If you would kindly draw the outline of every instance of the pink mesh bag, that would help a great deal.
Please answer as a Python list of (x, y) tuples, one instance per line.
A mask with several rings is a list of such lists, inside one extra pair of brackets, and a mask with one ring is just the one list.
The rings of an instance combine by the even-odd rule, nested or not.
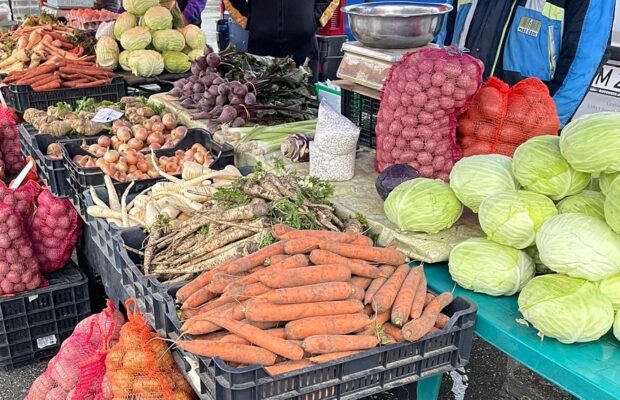
[(69, 200), (54, 197), (49, 190), (45, 189), (39, 195), (37, 199), (37, 208), (30, 226), (30, 233), (35, 255), (38, 261), (42, 272), (48, 273), (63, 268), (70, 258), (81, 231), (81, 219)]
[(9, 189), (4, 182), (0, 181), (0, 202), (1, 202), (15, 208), (22, 218), (22, 221), (27, 224), (30, 222), (34, 209), (35, 200), (40, 190), (40, 186), (34, 181), (29, 181), (16, 189)]
[(80, 323), (69, 338), (62, 345), (60, 350), (56, 356), (50, 360), (47, 370), (36, 379), (25, 398), (27, 400), (111, 400), (112, 396), (106, 395), (104, 382), (105, 372), (105, 362), (111, 343), (116, 343), (124, 319), (111, 302), (108, 302), (108, 307), (102, 312), (87, 318)]
[(7, 175), (13, 175), (19, 173), (25, 165), (24, 159), (21, 153), (16, 119), (11, 110), (4, 106), (0, 106), (0, 147), (2, 150), (2, 159), (4, 163)]
[(9, 295), (19, 293), (28, 290), (32, 290), (44, 286), (46, 282), (40, 273), (38, 263), (34, 255), (34, 252), (24, 224), (20, 215), (13, 206), (0, 202), (0, 295)]
[(383, 87), (376, 128), (377, 147), (375, 165), (378, 172), (393, 164), (408, 164), (417, 170), (422, 177), (439, 178), (447, 181), (454, 162), (461, 158), (462, 154), (456, 143), (455, 135), (457, 122), (456, 117), (467, 109), (473, 96), (482, 84), (483, 63), (455, 48), (451, 47), (440, 49), (423, 49), (406, 55), (392, 67)]

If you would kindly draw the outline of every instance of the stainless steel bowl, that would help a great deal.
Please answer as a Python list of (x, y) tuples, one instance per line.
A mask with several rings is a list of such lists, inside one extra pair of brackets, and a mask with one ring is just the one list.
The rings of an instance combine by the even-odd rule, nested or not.
[(401, 49), (421, 47), (431, 42), (440, 31), (445, 14), (449, 13), (454, 8), (450, 5), (438, 3), (428, 3), (397, 1), (377, 2), (354, 5), (343, 7), (342, 11), (347, 13), (351, 30), (354, 37), (363, 44), (371, 47), (389, 49)]

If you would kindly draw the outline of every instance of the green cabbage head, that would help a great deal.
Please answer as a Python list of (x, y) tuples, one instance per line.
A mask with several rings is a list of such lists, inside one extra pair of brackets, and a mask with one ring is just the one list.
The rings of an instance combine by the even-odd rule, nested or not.
[(536, 275), (546, 274), (551, 273), (555, 273), (544, 264), (543, 264), (540, 258), (538, 250), (535, 245), (523, 249), (532, 259), (534, 263)]
[(183, 34), (177, 30), (169, 29), (164, 30), (152, 32), (153, 40), (153, 45), (156, 50), (160, 52), (173, 51), (181, 51), (185, 46), (185, 40)]
[(618, 177), (620, 176), (620, 172), (616, 172), (614, 173), (601, 173), (598, 180), (601, 193), (605, 195), (607, 195), (609, 188), (614, 180)]
[(602, 112), (582, 116), (572, 121), (563, 128), (560, 140), (560, 149), (563, 156), (575, 170), (589, 173), (612, 172), (620, 171), (620, 133), (620, 113), (614, 112)]
[(182, 28), (182, 32), (185, 38), (187, 45), (193, 49), (199, 50), (203, 50), (206, 45), (206, 38), (204, 32), (198, 27), (194, 25), (190, 24)]
[(453, 226), (462, 213), (463, 207), (447, 183), (437, 179), (417, 178), (405, 182), (396, 187), (389, 195), (384, 204), (384, 210), (389, 220), (396, 225), (399, 229), (407, 231), (424, 232), (433, 234)]
[(604, 221), (588, 215), (571, 213), (558, 215), (549, 219), (540, 227), (536, 239), (536, 243), (542, 262), (555, 272), (592, 281), (599, 281), (620, 272), (620, 235), (616, 234)]
[(152, 50), (138, 50), (136, 51), (132, 51), (128, 59), (128, 64), (131, 69), (131, 71), (135, 76), (147, 77), (159, 75), (164, 71), (164, 61), (161, 54)]
[(178, 51), (169, 51), (164, 53), (163, 52), (164, 63), (166, 71), (173, 73), (182, 73), (186, 72), (190, 69), (191, 65), (188, 55)]
[(131, 52), (126, 50), (119, 53), (119, 63), (121, 67), (124, 71), (131, 71), (131, 69), (129, 66), (128, 62)]
[(450, 186), (459, 200), (466, 206), (476, 213), (478, 212), (480, 205), (485, 198), (497, 193), (511, 190), (516, 191), (518, 188), (518, 184), (512, 173), (512, 159), (506, 156), (497, 154), (490, 154), (486, 155), (477, 155), (463, 158), (456, 163), (453, 168), (450, 175)]
[(580, 193), (567, 197), (560, 201), (557, 205), (558, 210), (560, 214), (573, 213), (580, 213), (596, 217), (602, 220), (605, 220), (604, 209), (605, 196), (600, 192), (589, 190), (585, 190)]
[(137, 26), (137, 20), (136, 16), (128, 12), (124, 12), (118, 16), (114, 25), (114, 37), (119, 40), (124, 32), (128, 30)]
[(151, 42), (152, 37), (150, 32), (148, 28), (139, 26), (130, 29), (124, 32), (121, 36), (120, 42), (124, 50), (132, 51), (145, 49)]
[(535, 274), (535, 264), (528, 254), (521, 250), (495, 243), (483, 238), (471, 238), (455, 246), (449, 255), (449, 271), (453, 280), (464, 288), (493, 296), (512, 295), (518, 292)]
[(613, 333), (616, 338), (616, 339), (620, 340), (620, 311), (618, 311), (617, 313), (616, 311), (615, 321), (613, 327)]
[(526, 189), (547, 196), (556, 201), (579, 192), (589, 186), (591, 178), (589, 173), (575, 171), (561, 155), (559, 144), (561, 139), (557, 136), (546, 135), (534, 137), (522, 144), (515, 150), (512, 163), (512, 172), (520, 184)]
[(615, 310), (620, 310), (620, 273), (619, 273), (612, 276), (599, 281), (596, 283), (601, 292), (610, 299)]
[(141, 16), (145, 14), (149, 9), (159, 4), (159, 0), (123, 0), (122, 3), (124, 9), (129, 12), (137, 16)]
[(497, 193), (487, 198), (482, 203), (479, 210), (479, 217), (480, 225), (489, 240), (519, 249), (523, 249), (533, 244), (535, 240), (537, 231), (544, 221), (557, 214), (557, 210), (553, 202), (548, 197), (529, 191), (522, 190)]
[(153, 31), (168, 29), (172, 29), (172, 22), (173, 18), (171, 12), (166, 8), (158, 5), (147, 10), (143, 17), (144, 23), (147, 27)]
[(605, 219), (607, 223), (616, 233), (620, 234), (620, 178), (618, 178), (613, 181), (609, 187), (607, 195), (605, 201), (604, 205), (604, 209)]
[(195, 50), (190, 50), (190, 51), (186, 53), (191, 61), (193, 62), (194, 61), (199, 57), (203, 55), (203, 50), (197, 49)]
[(587, 342), (596, 340), (609, 331), (614, 321), (614, 314), (611, 302), (594, 284), (586, 280), (573, 278), (557, 274), (550, 274), (536, 277), (526, 284), (518, 298), (519, 310), (527, 321), (531, 323), (542, 335), (554, 338), (563, 343)]
[(118, 67), (119, 59), (119, 48), (117, 42), (113, 37), (109, 36), (104, 36), (98, 39), (95, 49), (96, 59), (97, 65), (103, 68), (114, 70)]

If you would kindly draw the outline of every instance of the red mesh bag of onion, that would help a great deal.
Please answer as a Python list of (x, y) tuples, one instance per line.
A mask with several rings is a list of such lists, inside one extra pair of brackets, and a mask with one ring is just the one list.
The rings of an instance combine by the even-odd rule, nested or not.
[(406, 55), (392, 67), (383, 87), (376, 128), (377, 146), (375, 169), (380, 172), (387, 167), (395, 163), (408, 164), (417, 170), (422, 177), (439, 178), (447, 181), (454, 162), (461, 158), (462, 154), (456, 143), (455, 135), (457, 116), (465, 111), (471, 102), (473, 96), (482, 84), (483, 63), (453, 47), (445, 48), (423, 49)]

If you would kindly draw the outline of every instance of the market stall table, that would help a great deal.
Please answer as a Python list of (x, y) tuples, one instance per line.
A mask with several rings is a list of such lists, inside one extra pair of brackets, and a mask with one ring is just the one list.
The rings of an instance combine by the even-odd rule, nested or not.
[(570, 393), (577, 398), (585, 400), (595, 399), (599, 400), (616, 399), (620, 398), (620, 348), (617, 341), (610, 332), (598, 341), (586, 343), (563, 344), (554, 339), (548, 338), (541, 340), (532, 326), (528, 327), (515, 321), (522, 317), (518, 310), (517, 296), (503, 297), (494, 297), (469, 291), (456, 286), (449, 274), (447, 264), (440, 263), (426, 266), (425, 271), (429, 288), (437, 292), (452, 291), (455, 287), (454, 296), (465, 296), (478, 305), (477, 321), (475, 331), (481, 338), (532, 370)]

